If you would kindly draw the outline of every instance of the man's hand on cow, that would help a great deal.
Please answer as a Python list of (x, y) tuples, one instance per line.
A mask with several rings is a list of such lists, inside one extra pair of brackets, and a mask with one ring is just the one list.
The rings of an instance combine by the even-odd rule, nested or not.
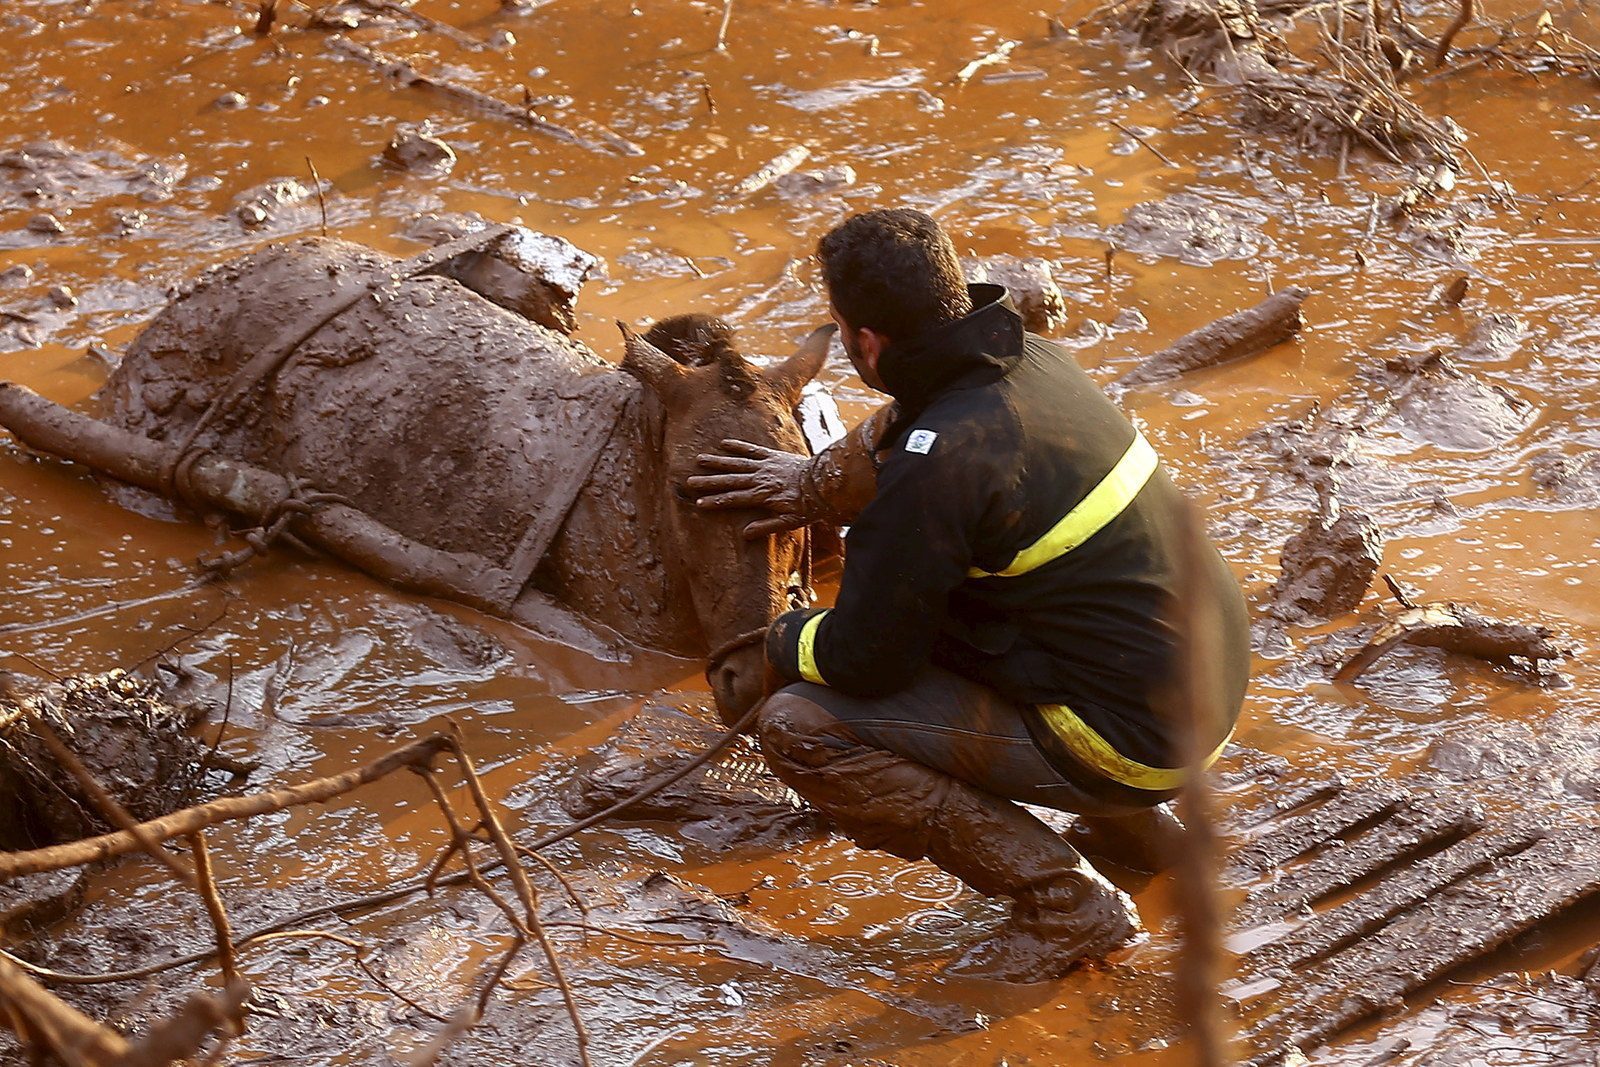
[(718, 473), (693, 476), (686, 480), (686, 489), (695, 496), (699, 507), (711, 509), (764, 509), (771, 514), (746, 525), (743, 536), (753, 540), (807, 524), (805, 492), (806, 473), (811, 457), (737, 440), (724, 440), (721, 445), (725, 452), (699, 455), (698, 462), (704, 468)]

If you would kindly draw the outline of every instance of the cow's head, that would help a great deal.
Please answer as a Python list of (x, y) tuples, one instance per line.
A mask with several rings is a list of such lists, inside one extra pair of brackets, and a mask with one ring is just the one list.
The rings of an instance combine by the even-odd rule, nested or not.
[(722, 718), (731, 723), (760, 698), (764, 676), (763, 645), (758, 641), (737, 641), (762, 629), (789, 606), (789, 593), (801, 564), (804, 530), (751, 541), (742, 536), (743, 527), (754, 517), (746, 511), (700, 509), (684, 483), (701, 470), (698, 456), (719, 450), (723, 439), (738, 439), (803, 454), (807, 449), (793, 413), (802, 388), (823, 366), (833, 326), (815, 330), (787, 360), (762, 369), (734, 350), (730, 326), (707, 315), (687, 315), (661, 320), (642, 338), (623, 328), (627, 353), (621, 368), (643, 382), (659, 406), (662, 453), (659, 464), (664, 521), (659, 534), (690, 591), (707, 650), (713, 653), (738, 643), (730, 652), (713, 656), (707, 675)]

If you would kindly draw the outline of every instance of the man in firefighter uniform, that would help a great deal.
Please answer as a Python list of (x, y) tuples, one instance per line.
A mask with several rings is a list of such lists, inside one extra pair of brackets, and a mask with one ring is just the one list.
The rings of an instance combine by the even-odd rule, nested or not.
[[(759, 712), (757, 737), (775, 773), (862, 846), (935, 863), (982, 893), (1013, 898), (1012, 916), (997, 936), (970, 949), (955, 969), (1011, 981), (1043, 981), (1126, 944), (1140, 929), (1131, 901), (1102, 877), (1079, 851), (1154, 870), (1179, 825), (1162, 806), (1185, 780), (1185, 739), (1199, 738), (1203, 764), (1221, 750), (1239, 713), (1248, 672), (1247, 617), (1236, 579), (1195, 524), (1149, 443), (1061, 348), (1026, 331), (1001, 287), (965, 284), (950, 240), (927, 214), (897, 208), (854, 216), (821, 239), (818, 256), (844, 347), (862, 381), (895, 401), (814, 459), (729, 441), (726, 455), (701, 457), (708, 473), (689, 482), (704, 507), (763, 508), (748, 534), (819, 521), (850, 525), (836, 605), (785, 614), (768, 631), (768, 660), (781, 682)], [(1050, 829), (1017, 801), (1079, 814), (1069, 838)], [(1187, 671), (1184, 648), (1201, 630), (1211, 658), (1203, 672)]]

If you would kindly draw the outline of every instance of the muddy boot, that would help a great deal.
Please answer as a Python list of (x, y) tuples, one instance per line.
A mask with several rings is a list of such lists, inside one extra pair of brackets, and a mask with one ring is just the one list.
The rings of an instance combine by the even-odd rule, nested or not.
[(1067, 831), (1067, 839), (1081, 852), (1092, 859), (1109, 861), (1126, 868), (1152, 874), (1166, 870), (1175, 860), (1185, 828), (1164, 804), (1130, 816), (1112, 817), (1080, 816)]
[(862, 743), (846, 725), (809, 700), (781, 692), (768, 700), (760, 715), (758, 737), (774, 773), (825, 814), (861, 847), (885, 850), (906, 860), (926, 858), (987, 896), (1010, 896), (1015, 902), (1009, 922), (997, 935), (970, 950), (952, 969), (1005, 981), (1037, 982), (1059, 977), (1078, 963), (1101, 958), (1130, 941), (1142, 928), (1129, 898), (1104, 880), (1062, 837), (1018, 805), (912, 761)]

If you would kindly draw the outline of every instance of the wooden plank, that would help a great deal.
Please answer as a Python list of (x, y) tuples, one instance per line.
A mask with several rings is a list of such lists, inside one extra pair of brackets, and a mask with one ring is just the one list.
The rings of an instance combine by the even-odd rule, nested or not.
[(1263, 1021), (1246, 1036), (1257, 1057), (1252, 1063), (1269, 1064), (1290, 1046), (1303, 1050), (1320, 1044), (1344, 1030), (1401, 1002), (1406, 996), (1465, 963), (1487, 954), (1517, 935), (1600, 890), (1600, 827), (1578, 826), (1561, 831), (1450, 886), (1410, 910), (1372, 936), (1358, 941), (1314, 967), (1302, 980), (1284, 988), (1295, 1003)]
[(1316, 903), (1394, 865), (1428, 846), (1478, 829), (1484, 824), (1481, 810), (1460, 804), (1441, 809), (1430, 804), (1401, 808), (1342, 847), (1328, 849), (1305, 864), (1286, 872), (1281, 879), (1252, 895), (1235, 913), (1235, 925), (1247, 928), (1283, 918), (1298, 909)]
[(1360, 788), (1348, 790), (1303, 814), (1291, 815), (1266, 827), (1231, 852), (1228, 873), (1236, 882), (1267, 873), (1370, 820), (1385, 816), (1403, 802), (1402, 794), (1385, 788)]
[(1519, 852), (1538, 840), (1538, 831), (1525, 825), (1502, 830), (1477, 833), (1402, 870), (1372, 889), (1313, 918), (1277, 940), (1264, 944), (1248, 955), (1244, 968), (1253, 975), (1290, 969), (1321, 958), (1377, 928), (1401, 912), (1502, 857)]
[(1275, 797), (1270, 797), (1250, 807), (1230, 811), (1226, 817), (1226, 831), (1235, 835), (1241, 835), (1317, 802), (1326, 801), (1344, 791), (1349, 784), (1337, 776), (1296, 786)]

